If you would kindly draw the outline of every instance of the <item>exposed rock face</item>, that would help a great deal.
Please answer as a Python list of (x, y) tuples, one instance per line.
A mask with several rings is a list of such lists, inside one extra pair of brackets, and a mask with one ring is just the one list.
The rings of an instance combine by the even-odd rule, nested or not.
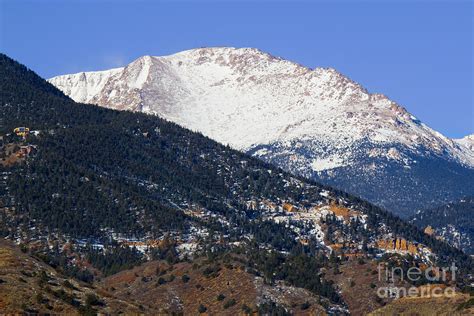
[(397, 238), (393, 239), (381, 240), (377, 241), (377, 247), (381, 249), (401, 252), (404, 253), (409, 253), (413, 255), (419, 255), (422, 247), (421, 245), (415, 244), (406, 240), (402, 238)]
[(427, 226), (424, 230), (424, 233), (430, 235), (430, 236), (434, 235), (434, 230), (431, 226)]
[(471, 193), (465, 184), (469, 176), (474, 176), (474, 154), (472, 150), (440, 134), (419, 121), (404, 108), (381, 94), (372, 94), (360, 85), (331, 68), (311, 69), (270, 55), (253, 48), (204, 48), (191, 50), (164, 57), (143, 56), (125, 67), (104, 71), (59, 76), (48, 80), (75, 100), (121, 110), (141, 111), (158, 115), (235, 148), (249, 153), (292, 172), (330, 184), (361, 196), (400, 214), (408, 214), (419, 208)]

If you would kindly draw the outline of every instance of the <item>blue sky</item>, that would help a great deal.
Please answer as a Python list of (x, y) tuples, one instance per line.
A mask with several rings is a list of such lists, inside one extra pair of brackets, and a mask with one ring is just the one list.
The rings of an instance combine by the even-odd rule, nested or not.
[(74, 72), (105, 69), (123, 65), (142, 55), (164, 55), (195, 47), (220, 46), (254, 47), (310, 67), (333, 67), (366, 87), (369, 91), (383, 93), (402, 105), (428, 125), (450, 137), (460, 137), (474, 132), (473, 73), (473, 6), (471, 1), (268, 1), (98, 1), (86, 0), (42, 1), (0, 0), (0, 50), (28, 66), (44, 77)]

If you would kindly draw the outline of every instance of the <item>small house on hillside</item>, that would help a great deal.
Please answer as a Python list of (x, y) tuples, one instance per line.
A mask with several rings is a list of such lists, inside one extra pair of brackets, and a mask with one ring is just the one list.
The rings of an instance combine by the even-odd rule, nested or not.
[(13, 131), (16, 135), (21, 137), (25, 137), (29, 134), (30, 130), (28, 127), (18, 127), (13, 130)]
[(284, 203), (283, 205), (283, 209), (287, 212), (295, 212), (297, 211), (297, 207), (289, 203)]

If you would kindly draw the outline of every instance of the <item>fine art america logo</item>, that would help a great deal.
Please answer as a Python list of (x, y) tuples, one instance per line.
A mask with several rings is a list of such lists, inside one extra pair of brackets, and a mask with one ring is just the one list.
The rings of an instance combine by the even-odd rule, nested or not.
[[(379, 281), (387, 283), (392, 285), (377, 288), (377, 295), (381, 298), (398, 298), (406, 296), (427, 297), (453, 297), (455, 294), (455, 287), (445, 285), (448, 283), (455, 283), (457, 268), (453, 262), (451, 266), (441, 268), (430, 266), (423, 269), (416, 267), (411, 267), (405, 270), (400, 267), (389, 267), (383, 264), (378, 264), (378, 275)], [(425, 285), (419, 287), (413, 286), (409, 287), (405, 286), (395, 286), (395, 280), (399, 283), (407, 282), (413, 284), (422, 280), (427, 281)]]

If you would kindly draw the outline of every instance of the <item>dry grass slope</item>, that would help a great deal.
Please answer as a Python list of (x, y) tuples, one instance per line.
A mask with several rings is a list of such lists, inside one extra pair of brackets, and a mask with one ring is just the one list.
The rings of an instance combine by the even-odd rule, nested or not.
[(0, 310), (2, 314), (38, 313), (43, 314), (63, 314), (74, 315), (79, 314), (79, 306), (85, 306), (87, 297), (93, 295), (104, 304), (93, 306), (97, 311), (105, 313), (116, 313), (120, 311), (132, 314), (140, 312), (138, 306), (117, 299), (104, 290), (62, 276), (49, 266), (37, 259), (24, 253), (16, 246), (10, 242), (0, 239)]
[(434, 315), (445, 316), (470, 315), (474, 315), (474, 307), (466, 308), (462, 308), (462, 304), (474, 299), (466, 294), (459, 293), (452, 297), (429, 298), (413, 297), (404, 297), (394, 301), (384, 307), (369, 314), (371, 316), (384, 316), (388, 315), (411, 316), (430, 316)]
[[(255, 276), (246, 272), (239, 264), (205, 263), (201, 260), (194, 264), (183, 262), (172, 265), (163, 262), (153, 261), (128, 271), (124, 271), (103, 280), (101, 285), (116, 296), (125, 300), (133, 299), (134, 303), (141, 304), (146, 309), (157, 309), (162, 313), (184, 313), (184, 315), (194, 315), (199, 314), (201, 304), (207, 309), (204, 314), (215, 315), (244, 315), (246, 311), (257, 312), (257, 305), (265, 294), (277, 298), (278, 302), (290, 310), (296, 315), (325, 315), (324, 309), (318, 304), (317, 298), (306, 290), (293, 288), (289, 291), (268, 286), (259, 281)], [(307, 301), (312, 303), (307, 309), (302, 310), (301, 306)], [(299, 295), (291, 295), (295, 292)]]

